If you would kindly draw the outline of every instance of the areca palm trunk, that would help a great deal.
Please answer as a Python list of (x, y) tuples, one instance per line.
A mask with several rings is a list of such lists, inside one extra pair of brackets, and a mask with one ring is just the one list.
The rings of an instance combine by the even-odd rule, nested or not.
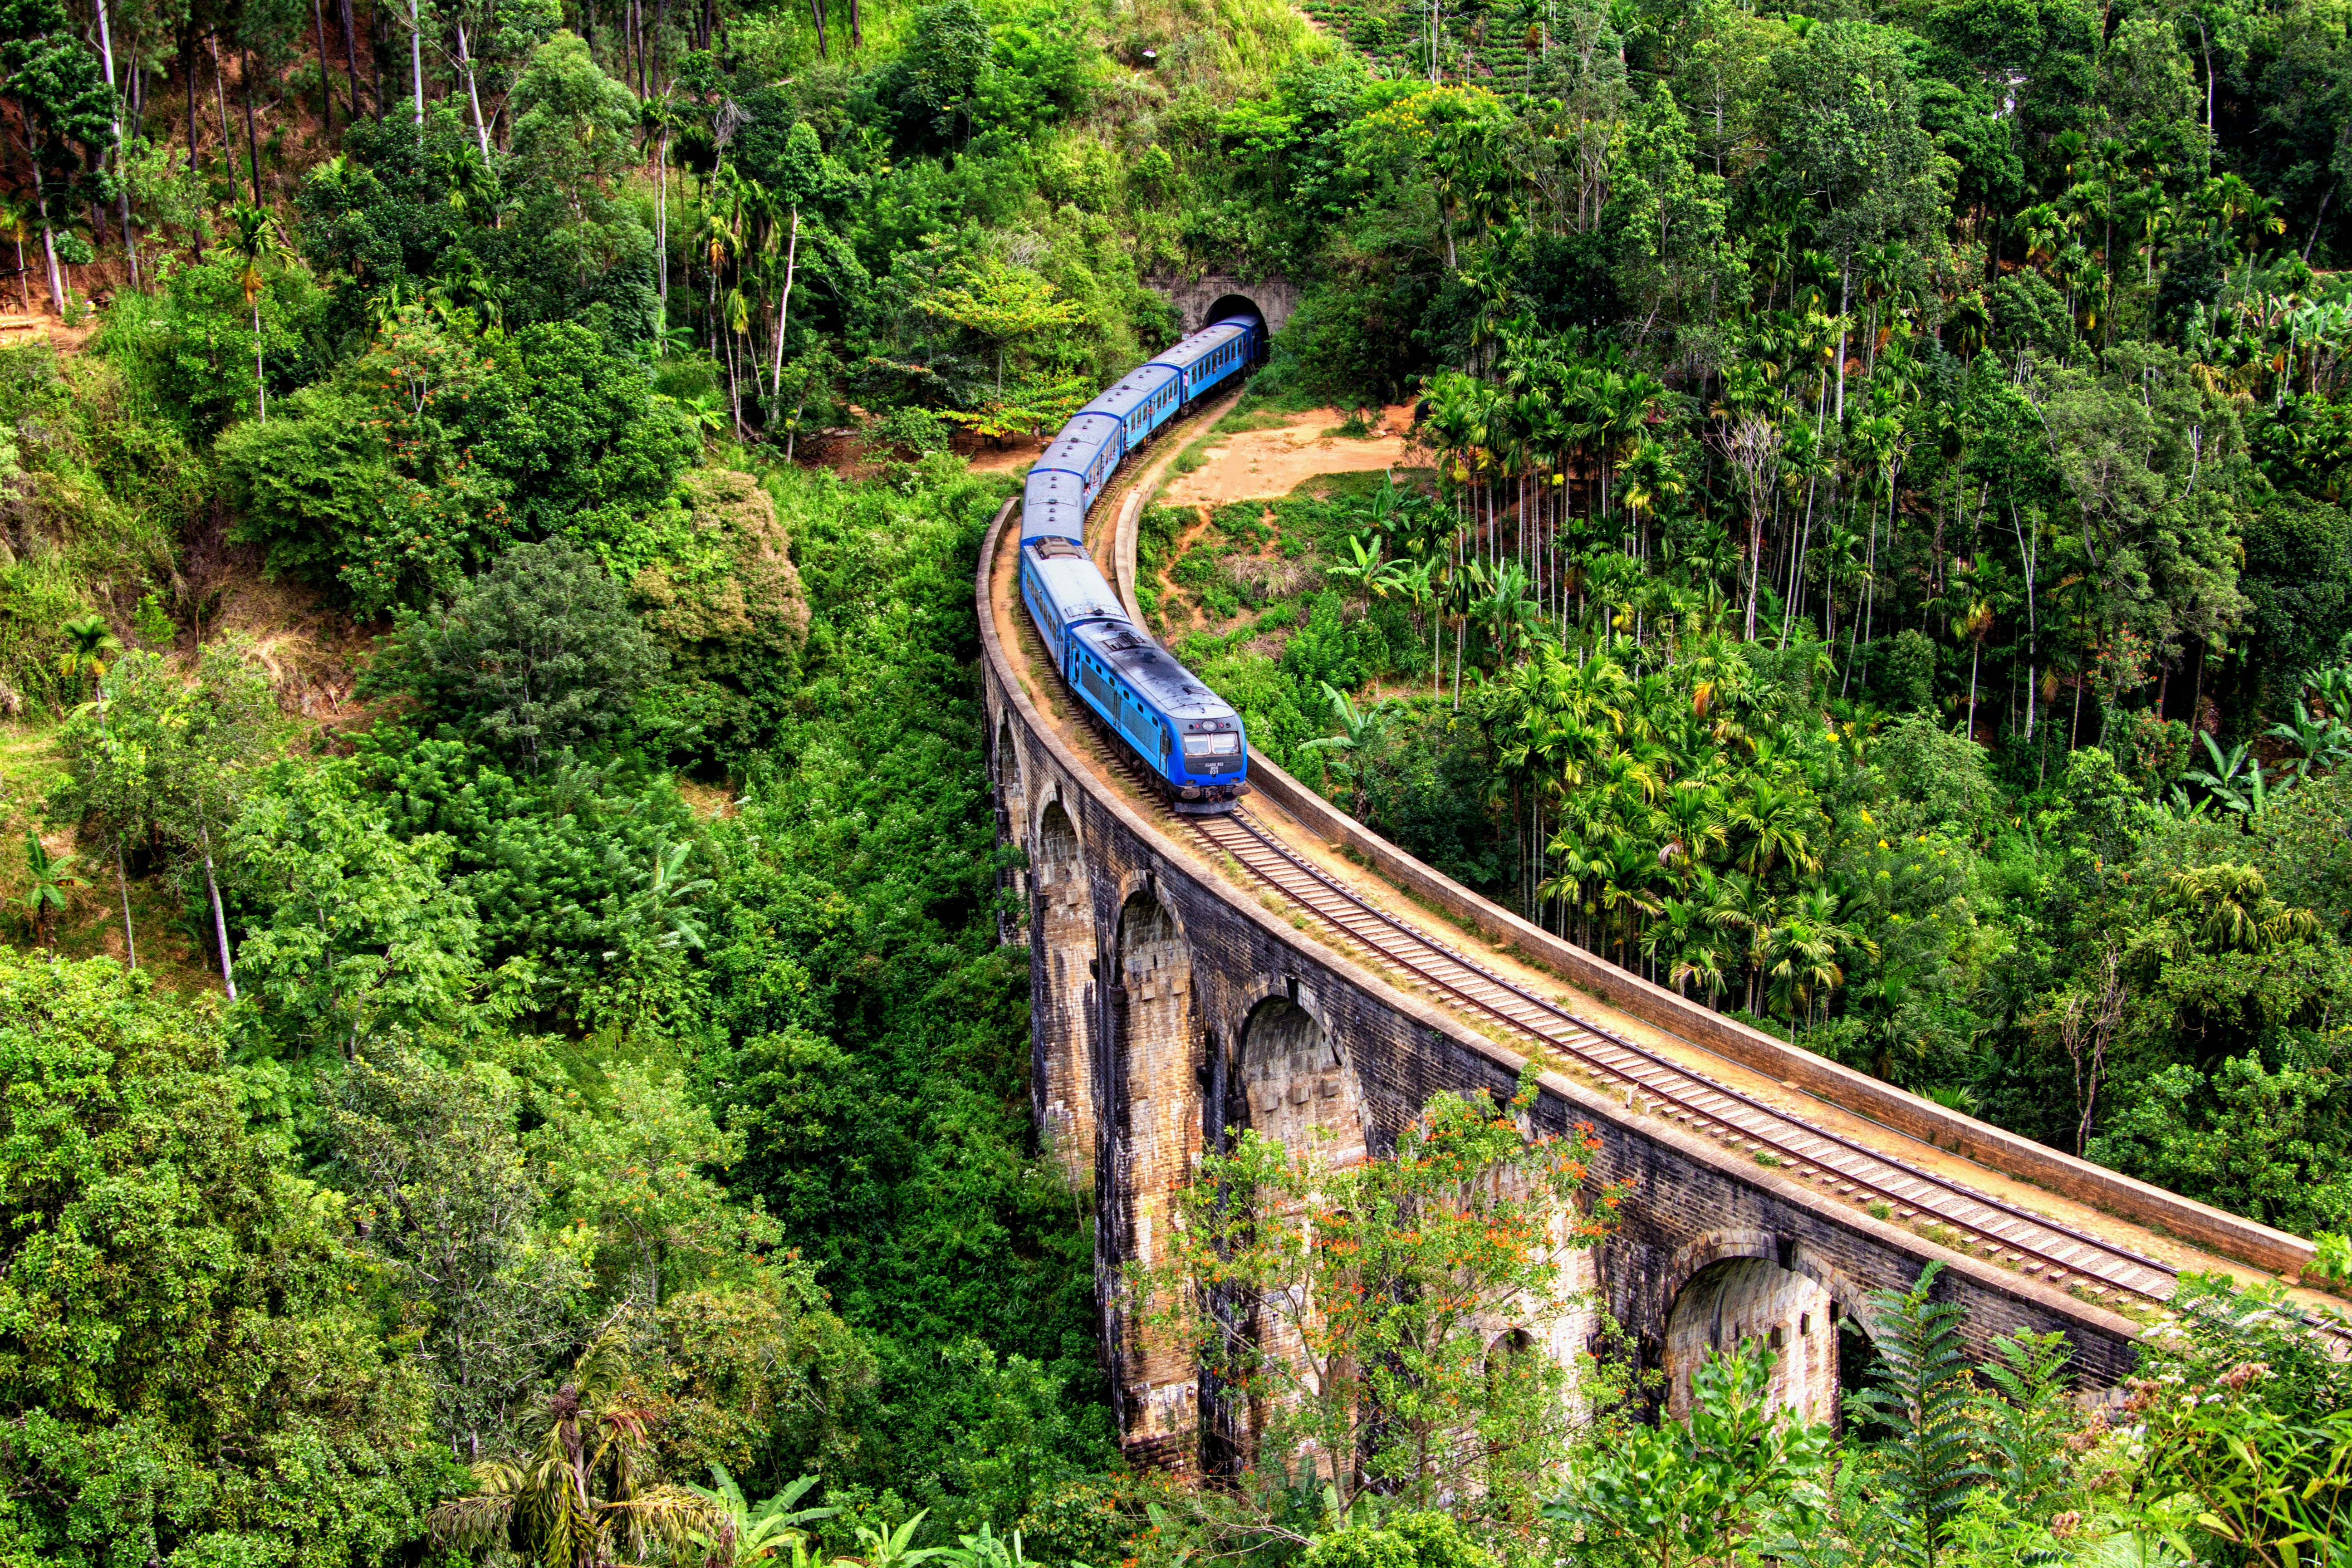
[(248, 47), (243, 51), (241, 69), (241, 85), (245, 119), (247, 131), (249, 172), (254, 196), (254, 204), (257, 208), (265, 205), (258, 171), (257, 140), (253, 102), (253, 77), (256, 69), (253, 51)]

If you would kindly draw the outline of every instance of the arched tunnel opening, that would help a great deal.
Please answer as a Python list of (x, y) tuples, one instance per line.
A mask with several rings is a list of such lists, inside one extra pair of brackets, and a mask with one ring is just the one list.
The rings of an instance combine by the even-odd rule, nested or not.
[(1202, 324), (1205, 327), (1229, 319), (1239, 318), (1250, 320), (1260, 329), (1258, 337), (1259, 355), (1263, 357), (1266, 337), (1265, 315), (1257, 304), (1246, 296), (1236, 293), (1228, 293), (1218, 298), (1208, 309)]

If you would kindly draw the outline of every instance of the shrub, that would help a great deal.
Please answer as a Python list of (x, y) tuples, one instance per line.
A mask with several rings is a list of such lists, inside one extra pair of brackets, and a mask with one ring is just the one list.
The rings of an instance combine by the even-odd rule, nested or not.
[(590, 555), (561, 541), (515, 546), (487, 573), (468, 582), (444, 611), (404, 617), (375, 686), (405, 691), (469, 737), (531, 769), (554, 752), (602, 739), (618, 727), (635, 692), (667, 662), (629, 608), (622, 590)]

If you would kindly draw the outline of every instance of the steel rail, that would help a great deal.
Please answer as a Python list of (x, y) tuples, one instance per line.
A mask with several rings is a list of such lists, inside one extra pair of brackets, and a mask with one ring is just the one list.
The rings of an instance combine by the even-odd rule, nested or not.
[(1358, 946), (1473, 1009), (1574, 1058), (1626, 1089), (1629, 1106), (1677, 1119), (1790, 1162), (1798, 1175), (1834, 1184), (1839, 1195), (1885, 1202), (1906, 1218), (1923, 1213), (1997, 1260), (2003, 1255), (2063, 1289), (2082, 1276), (2095, 1295), (2119, 1291), (2161, 1304), (2167, 1300), (2179, 1271), (2165, 1264), (1885, 1154), (1678, 1065), (1489, 971), (1397, 917), (1370, 904), (1238, 813), (1221, 816), (1182, 818), (1202, 840)]

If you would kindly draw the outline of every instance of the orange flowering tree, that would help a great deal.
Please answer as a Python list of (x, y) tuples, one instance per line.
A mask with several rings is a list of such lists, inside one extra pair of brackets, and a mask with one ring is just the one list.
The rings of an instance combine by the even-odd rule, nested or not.
[(1502, 1110), (1485, 1093), (1436, 1095), (1387, 1158), (1336, 1167), (1318, 1146), (1297, 1149), (1245, 1131), (1227, 1152), (1208, 1154), (1181, 1200), (1171, 1246), (1132, 1280), (1150, 1330), (1179, 1335), (1224, 1396), (1249, 1468), (1282, 1485), (1302, 1469), (1328, 1482), (1341, 1517), (1365, 1489), (1401, 1493), (1415, 1506), (1476, 1493), (1507, 1510), (1557, 1458), (1568, 1435), (1567, 1367), (1543, 1349), (1549, 1329), (1579, 1303), (1565, 1265), (1610, 1228), (1619, 1192), (1603, 1186), (1582, 1201), (1598, 1141), (1585, 1125), (1563, 1138), (1527, 1133), (1520, 1120), (1537, 1092), (1531, 1072)]

